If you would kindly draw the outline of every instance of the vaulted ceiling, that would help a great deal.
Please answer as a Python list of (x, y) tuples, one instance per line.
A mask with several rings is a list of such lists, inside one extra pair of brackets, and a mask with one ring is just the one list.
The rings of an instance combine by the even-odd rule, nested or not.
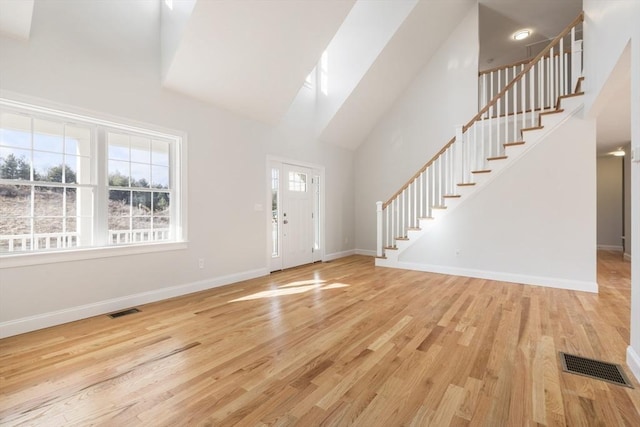
[[(197, 1), (181, 36), (179, 44), (165, 71), (164, 86), (220, 106), (245, 116), (270, 123), (277, 123), (284, 113), (354, 4), (356, 0), (292, 1), (269, 1), (255, 0), (225, 1)], [(174, 13), (165, 7), (163, 14)]]
[[(312, 1), (292, 0), (267, 1), (263, 0), (159, 0), (154, 7), (159, 13), (159, 31), (160, 71), (163, 86), (247, 117), (275, 125), (283, 122), (302, 93), (304, 80), (315, 67), (324, 51), (331, 51), (341, 62), (343, 76), (352, 73), (343, 81), (333, 82), (332, 99), (315, 99), (312, 121), (316, 139), (353, 150), (364, 140), (375, 124), (408, 86), (468, 10), (479, 2), (480, 70), (530, 57), (570, 22), (581, 10), (582, 0), (333, 0)], [(27, 40), (31, 35), (32, 15), (40, 0), (0, 1), (0, 35)], [(619, 140), (630, 139), (630, 126), (620, 126), (621, 118), (630, 115), (626, 103), (613, 102), (598, 117), (598, 139), (613, 144)], [(629, 93), (629, 75), (621, 72), (612, 77), (617, 99)], [(534, 34), (526, 41), (515, 44), (510, 35), (519, 28), (530, 28)], [(111, 34), (111, 40), (126, 44), (125, 35)]]
[[(470, 8), (475, 6), (476, 0), (387, 0), (264, 1), (260, 0), (230, 1), (202, 1), (188, 0), (178, 3), (174, 0), (174, 8), (162, 8), (162, 32), (171, 34), (163, 38), (163, 44), (176, 46), (163, 47), (163, 86), (170, 88), (243, 115), (271, 124), (280, 123), (303, 86), (306, 77), (315, 67), (324, 51), (329, 53), (330, 94), (316, 100), (315, 117), (311, 119), (316, 137), (323, 141), (351, 149), (356, 149), (375, 124), (424, 66)], [(172, 18), (178, 12), (183, 18)]]

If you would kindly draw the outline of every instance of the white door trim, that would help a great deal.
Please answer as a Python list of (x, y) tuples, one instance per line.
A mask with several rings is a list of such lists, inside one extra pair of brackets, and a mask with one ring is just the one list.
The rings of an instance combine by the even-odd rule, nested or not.
[(326, 190), (325, 167), (321, 165), (273, 155), (266, 155), (265, 178), (266, 205), (265, 214), (265, 229), (267, 230), (266, 249), (266, 266), (271, 272), (272, 260), (271, 218), (272, 217), (271, 184), (271, 168), (273, 163), (294, 165), (312, 169), (319, 175), (320, 179), (319, 210), (320, 221), (319, 222), (319, 254), (314, 256), (314, 260), (325, 261), (325, 251), (326, 217), (325, 210)]

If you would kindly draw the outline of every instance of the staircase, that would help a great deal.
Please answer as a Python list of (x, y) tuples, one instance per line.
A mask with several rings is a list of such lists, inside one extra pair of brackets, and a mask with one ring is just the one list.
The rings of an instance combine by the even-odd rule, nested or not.
[(435, 223), (484, 188), (552, 131), (582, 108), (582, 40), (576, 40), (576, 33), (580, 34), (583, 18), (582, 13), (530, 62), (515, 64), (479, 73), (479, 101), (489, 100), (466, 125), (457, 127), (454, 137), (386, 202), (377, 202), (377, 229), (376, 266), (397, 267), (401, 254), (423, 236), (427, 235)]

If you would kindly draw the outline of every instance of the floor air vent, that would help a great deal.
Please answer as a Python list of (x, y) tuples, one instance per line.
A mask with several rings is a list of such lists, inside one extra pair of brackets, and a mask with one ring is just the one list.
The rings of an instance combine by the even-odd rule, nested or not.
[(609, 382), (615, 384), (634, 388), (625, 375), (621, 367), (618, 365), (583, 357), (560, 352), (560, 357), (562, 365), (564, 371), (567, 372), (584, 376)]
[(122, 311), (109, 314), (108, 316), (112, 318), (117, 318), (131, 314), (137, 313), (141, 311), (140, 310), (136, 308), (133, 308), (125, 310)]

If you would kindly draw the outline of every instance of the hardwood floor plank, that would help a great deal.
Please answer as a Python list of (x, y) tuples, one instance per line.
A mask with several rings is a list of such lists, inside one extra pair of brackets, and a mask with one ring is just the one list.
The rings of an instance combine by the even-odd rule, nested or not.
[(371, 257), (356, 256), (287, 270), (256, 279), (138, 307), (142, 312), (116, 319), (101, 316), (0, 340), (0, 425), (127, 425), (180, 426), (184, 425), (311, 426), (400, 426), (535, 425), (640, 426), (640, 388), (630, 389), (561, 371), (557, 351), (564, 351), (624, 365), (629, 338), (630, 265), (613, 252), (598, 253), (600, 295), (429, 273), (376, 268)]

